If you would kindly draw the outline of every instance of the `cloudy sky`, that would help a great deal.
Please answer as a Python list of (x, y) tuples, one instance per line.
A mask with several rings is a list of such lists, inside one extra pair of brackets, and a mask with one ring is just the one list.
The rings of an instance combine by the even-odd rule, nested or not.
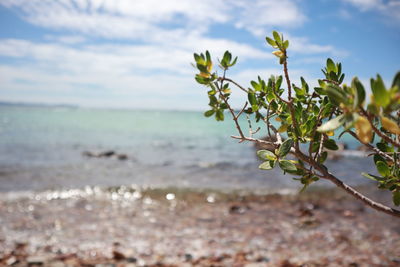
[[(227, 49), (239, 57), (237, 67), (227, 75), (246, 86), (259, 75), (266, 78), (270, 75), (280, 73), (280, 67), (265, 42), (265, 36), (276, 30), (281, 31), (290, 40), (289, 65), (294, 83), (302, 75), (308, 80), (320, 78), (322, 66), (328, 56), (343, 63), (348, 78), (356, 75), (365, 82), (380, 72), (388, 83), (400, 68), (400, 0), (279, 0), (81, 0), (0, 0), (0, 101), (70, 104), (92, 107), (179, 109), (205, 110), (207, 101), (204, 89), (196, 84), (193, 77), (195, 71), (191, 66), (193, 53), (208, 49), (216, 59)], [(239, 103), (240, 93), (235, 92), (234, 103)]]

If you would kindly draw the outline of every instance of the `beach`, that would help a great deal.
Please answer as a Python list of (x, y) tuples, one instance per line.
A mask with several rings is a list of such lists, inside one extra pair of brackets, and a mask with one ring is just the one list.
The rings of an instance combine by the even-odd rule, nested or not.
[(223, 193), (211, 190), (200, 192), (173, 188), (142, 191), (133, 188), (121, 187), (104, 190), (88, 187), (82, 190), (52, 191), (29, 195), (4, 195), (0, 202), (1, 225), (0, 240), (0, 264), (14, 266), (243, 266), (397, 266), (400, 262), (400, 228), (396, 219), (371, 209), (340, 192), (332, 189), (301, 194), (282, 194), (256, 195), (240, 192)]

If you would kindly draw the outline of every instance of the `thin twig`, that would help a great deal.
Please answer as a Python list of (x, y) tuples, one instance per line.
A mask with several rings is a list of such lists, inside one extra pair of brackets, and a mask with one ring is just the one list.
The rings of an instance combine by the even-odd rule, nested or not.
[(375, 152), (374, 154), (377, 154), (381, 156), (387, 160), (394, 162), (394, 159), (390, 156), (384, 152), (375, 147), (368, 143), (365, 143), (361, 142), (357, 135), (352, 131), (348, 130), (350, 131), (346, 131), (361, 143), (361, 144), (365, 146), (369, 149)]
[(218, 81), (227, 81), (232, 83), (240, 89), (245, 92), (248, 93), (248, 90), (247, 90), (243, 87), (234, 81), (228, 78), (224, 77), (220, 77), (219, 76)]
[[(240, 126), (238, 122), (238, 118), (235, 115), (234, 110), (233, 110), (228, 102), (228, 101), (224, 95), (221, 90), (223, 86), (223, 83), (224, 79), (221, 79), (221, 85), (218, 87), (217, 85), (217, 89), (220, 94), (221, 97), (224, 102), (229, 110), (231, 114), (237, 129), (240, 135), (240, 136), (244, 137), (244, 135)], [(224, 77), (225, 75), (225, 70), (224, 72)]]
[[(283, 63), (284, 67), (285, 81), (286, 79), (288, 90), (288, 97), (289, 101), (287, 102), (291, 115), (294, 128), (295, 129), (299, 129), (296, 118), (295, 117), (295, 113), (293, 105), (293, 100), (291, 95), (292, 91), (291, 84), (288, 72), (287, 61), (287, 54), (285, 49), (284, 54), (285, 59)], [(299, 150), (299, 143), (297, 139), (296, 139), (294, 145), (295, 143), (295, 149), (298, 150)]]

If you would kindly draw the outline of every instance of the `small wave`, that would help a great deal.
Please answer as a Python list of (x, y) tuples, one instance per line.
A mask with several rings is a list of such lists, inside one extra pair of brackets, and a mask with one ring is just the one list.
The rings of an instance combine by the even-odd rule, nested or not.
[(209, 202), (213, 202), (217, 200), (228, 200), (245, 197), (252, 197), (272, 195), (293, 195), (298, 193), (298, 190), (292, 189), (239, 189), (219, 189), (170, 187), (162, 187), (158, 188), (148, 187), (140, 187), (136, 185), (124, 185), (120, 186), (108, 187), (91, 186), (87, 186), (83, 188), (56, 190), (48, 190), (39, 192), (31, 191), (24, 191), (0, 193), (0, 200), (13, 201), (24, 199), (29, 199), (39, 201), (49, 201), (75, 199), (89, 199), (87, 198), (103, 199), (113, 201), (131, 201), (151, 199), (161, 200), (165, 201), (182, 199), (187, 200), (201, 200)]

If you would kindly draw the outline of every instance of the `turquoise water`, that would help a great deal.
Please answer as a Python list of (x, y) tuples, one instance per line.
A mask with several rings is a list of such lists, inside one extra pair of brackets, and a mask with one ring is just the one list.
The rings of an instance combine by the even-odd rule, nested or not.
[[(297, 188), (298, 184), (292, 181), (290, 176), (283, 176), (279, 170), (266, 172), (256, 169), (259, 163), (255, 156), (255, 149), (251, 143), (239, 143), (228, 136), (237, 134), (233, 121), (218, 122), (204, 117), (201, 112), (112, 110), (54, 107), (0, 106), (0, 191), (27, 190), (39, 190), (64, 187), (79, 187), (87, 185), (111, 185), (134, 184), (142, 186), (159, 187), (165, 186), (223, 188)], [(353, 179), (360, 176), (359, 171), (374, 171), (364, 158), (351, 158), (337, 162), (331, 162), (332, 167), (337, 169), (342, 176)], [(89, 158), (82, 155), (85, 150), (95, 153), (110, 150), (129, 156), (127, 160), (119, 160), (115, 157), (105, 158)], [(258, 137), (266, 135), (265, 129), (261, 129)], [(244, 118), (241, 123), (247, 130), (247, 122)], [(353, 148), (357, 144), (349, 143)]]

